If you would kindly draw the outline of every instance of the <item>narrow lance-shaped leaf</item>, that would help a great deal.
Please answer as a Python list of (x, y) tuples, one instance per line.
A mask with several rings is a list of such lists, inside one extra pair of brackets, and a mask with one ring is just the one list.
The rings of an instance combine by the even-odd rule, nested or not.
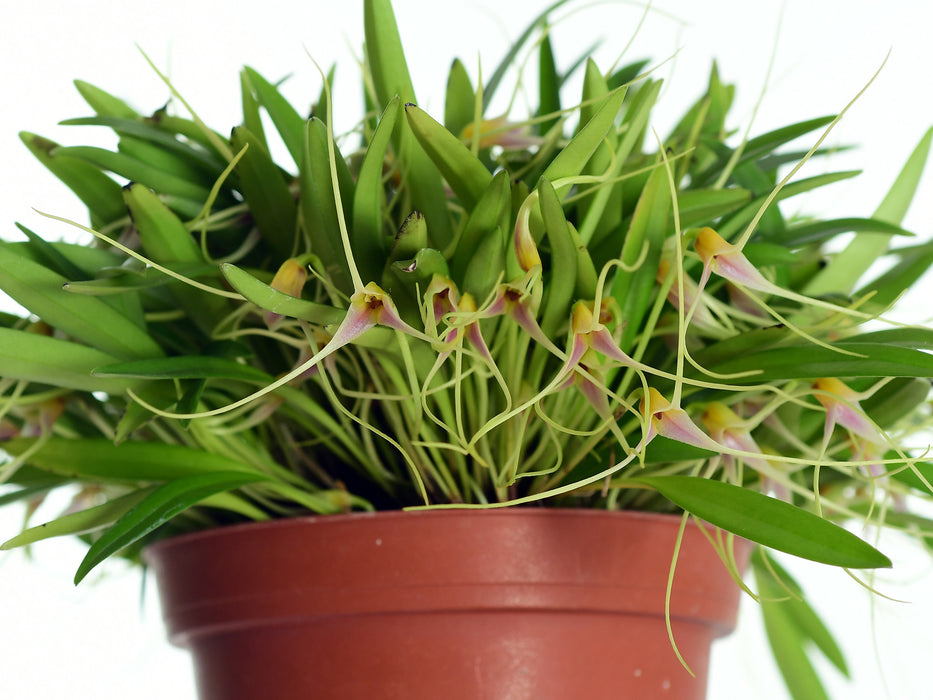
[(455, 194), (460, 199), (467, 211), (472, 211), (478, 201), (492, 180), (492, 176), (484, 164), (455, 136), (414, 104), (406, 104), (404, 108), (408, 123), (421, 146), (437, 167)]
[(80, 95), (97, 114), (103, 116), (109, 116), (132, 120), (140, 118), (139, 114), (123, 100), (85, 81), (75, 79), (73, 82)]
[(202, 202), (208, 198), (210, 190), (208, 186), (193, 182), (172, 172), (168, 172), (124, 152), (115, 152), (92, 146), (59, 147), (54, 154), (83, 160), (103, 170), (115, 173), (129, 180), (139, 182), (162, 193)]
[(258, 103), (266, 110), (293, 159), (296, 165), (300, 165), (304, 125), (305, 121), (289, 102), (282, 96), (277, 88), (252, 68), (246, 67), (243, 71), (257, 98)]
[(758, 351), (752, 349), (740, 357), (733, 357), (711, 365), (704, 365), (704, 353), (700, 352), (696, 358), (701, 365), (725, 374), (753, 372), (751, 376), (735, 377), (731, 381), (738, 384), (766, 382), (791, 379), (813, 379), (825, 376), (844, 377), (933, 377), (933, 356), (924, 352), (892, 344), (849, 342), (837, 342), (833, 346), (850, 354), (844, 354), (836, 350), (811, 344), (768, 348)]
[(64, 155), (60, 151), (59, 144), (35, 134), (23, 131), (19, 133), (20, 138), (36, 158), (72, 191), (87, 206), (91, 216), (92, 225), (97, 226), (117, 220), (125, 216), (125, 208), (123, 204), (120, 185), (98, 168), (86, 161)]
[[(191, 233), (174, 212), (165, 205), (154, 192), (138, 183), (132, 183), (124, 189), (124, 197), (144, 250), (151, 259), (159, 263), (204, 264), (204, 255)], [(187, 309), (190, 316), (206, 334), (211, 333), (215, 325), (227, 312), (227, 303), (219, 296), (200, 290), (181, 282), (172, 282), (169, 287), (174, 298)]]
[(7, 550), (31, 544), (42, 540), (61, 536), (82, 534), (99, 530), (111, 524), (120, 518), (131, 508), (140, 502), (154, 487), (133, 491), (120, 497), (111, 498), (104, 503), (62, 516), (53, 520), (25, 530), (18, 535), (0, 544), (0, 550)]
[(620, 347), (627, 350), (642, 327), (642, 321), (651, 303), (663, 246), (669, 232), (667, 227), (672, 205), (671, 193), (666, 170), (663, 166), (655, 168), (638, 201), (619, 257), (629, 269), (622, 268), (616, 273), (611, 292), (620, 305), (621, 317), (627, 322), (620, 341)]
[(515, 40), (490, 77), (484, 87), (483, 102), (484, 109), (489, 105), (499, 85), (509, 69), (513, 67), (515, 58), (540, 25), (544, 22), (549, 14), (567, 2), (567, 0), (558, 0), (546, 8), (530, 22), (520, 36)]
[(82, 391), (102, 391), (113, 394), (121, 394), (136, 382), (126, 380), (97, 377), (91, 373), (96, 367), (117, 362), (118, 358), (89, 346), (22, 330), (0, 328), (0, 365), (3, 378), (29, 381)]
[(451, 133), (458, 136), (474, 120), (475, 102), (476, 96), (474, 88), (464, 65), (459, 59), (454, 59), (448, 77), (445, 100), (444, 125)]
[(45, 267), (17, 254), (9, 244), (0, 244), (0, 289), (51, 326), (106, 353), (121, 359), (156, 357), (162, 355), (162, 350), (143, 328), (108, 304), (95, 297), (70, 294), (62, 288), (68, 280)]
[[(794, 698), (804, 698), (816, 700), (830, 700), (804, 648), (808, 640), (793, 620), (783, 603), (764, 599), (760, 604), (765, 629), (772, 652), (789, 691)], [(756, 576), (762, 596), (784, 596), (787, 592), (765, 579), (768, 573), (755, 568)]]
[[(612, 127), (619, 112), (625, 93), (625, 88), (613, 91), (601, 102), (594, 115), (562, 150), (557, 154), (541, 176), (553, 182), (579, 175), (590, 158)], [(555, 188), (561, 197), (569, 190), (570, 184), (561, 184)]]
[[(208, 472), (236, 472), (248, 475), (262, 474), (253, 467), (237, 460), (221, 455), (179, 445), (154, 442), (127, 442), (117, 445), (107, 439), (87, 438), (72, 439), (53, 437), (44, 441), (41, 448), (29, 457), (28, 463), (38, 469), (73, 478), (97, 481), (121, 481), (129, 483), (172, 480)], [(15, 457), (34, 447), (37, 438), (15, 438), (3, 442), (3, 450)]]
[[(300, 177), (301, 207), (303, 225), (311, 241), (311, 252), (319, 258), (329, 279), (342, 291), (348, 294), (353, 292), (353, 283), (341, 232), (335, 195), (335, 184), (332, 177), (328, 150), (326, 125), (320, 120), (312, 118), (305, 124)], [(346, 222), (351, 220), (349, 210), (354, 200), (352, 179), (338, 150), (336, 155), (338, 186)]]
[(851, 568), (868, 568), (891, 567), (891, 561), (883, 554), (853, 534), (829, 521), (797, 507), (746, 488), (701, 477), (681, 476), (640, 477), (632, 480), (655, 489), (675, 504), (699, 518), (728, 531), (768, 547), (807, 559), (835, 566)]
[(240, 472), (218, 472), (209, 474), (200, 474), (169, 482), (150, 493), (106, 531), (93, 543), (79, 566), (74, 579), (75, 584), (80, 583), (95, 566), (109, 557), (141, 539), (160, 526), (202, 500), (214, 494), (232, 490), (263, 479), (262, 475), (245, 475)]
[(252, 366), (217, 357), (207, 356), (188, 355), (174, 357), (110, 364), (94, 369), (94, 376), (151, 379), (187, 379), (216, 378), (235, 379), (254, 382), (270, 382), (272, 377)]
[[(862, 232), (856, 236), (841, 253), (837, 254), (805, 290), (805, 294), (816, 295), (835, 292), (849, 293), (862, 275), (868, 270), (873, 262), (888, 251), (890, 235), (871, 235)], [(894, 183), (872, 217), (896, 225), (902, 221), (916, 192), (925, 166), (933, 137), (933, 127), (924, 134)]]
[(549, 34), (545, 34), (539, 45), (539, 104), (537, 116), (556, 115), (538, 124), (538, 133), (544, 135), (557, 123), (561, 106), (560, 99), (560, 82)]
[(292, 256), (296, 237), (297, 206), (282, 172), (257, 137), (241, 126), (232, 130), (231, 145), (234, 152), (239, 152), (245, 147), (249, 146), (236, 167), (243, 195), (250, 208), (251, 213), (265, 241), (269, 244), (271, 251), (280, 261)]
[[(614, 177), (620, 174), (623, 166), (638, 146), (649, 119), (651, 110), (657, 99), (661, 88), (661, 81), (654, 81), (641, 87), (625, 114), (623, 121), (625, 127), (615, 151), (615, 168), (607, 176)], [(579, 231), (582, 241), (589, 246), (600, 225), (600, 220), (603, 216), (614, 192), (613, 188), (602, 187), (598, 190), (580, 226)], [(624, 87), (610, 94), (606, 99), (611, 99), (620, 92), (624, 95)], [(595, 121), (601, 115), (598, 113), (587, 125)], [(612, 250), (614, 256), (617, 250)], [(578, 136), (583, 135), (582, 130)]]
[(386, 161), (386, 154), (399, 111), (400, 100), (397, 96), (387, 106), (374, 130), (359, 170), (354, 191), (351, 246), (363, 284), (381, 279), (385, 254), (384, 210), (385, 198), (383, 179), (383, 168)]
[(547, 293), (544, 300), (540, 325), (545, 334), (553, 338), (569, 320), (572, 301), (576, 284), (577, 264), (577, 251), (561, 204), (553, 185), (543, 177), (539, 182), (538, 187), (540, 205), (551, 256), (550, 276), (545, 280)]
[(226, 279), (234, 289), (260, 308), (281, 315), (308, 321), (318, 325), (340, 324), (346, 314), (345, 310), (294, 297), (274, 289), (244, 270), (230, 263), (221, 264), (221, 271)]
[[(766, 551), (758, 550), (752, 556), (761, 603), (780, 606), (792, 625), (799, 631), (802, 639), (813, 643), (842, 674), (849, 678), (849, 669), (841, 649), (826, 626), (813, 609), (806, 601), (800, 586)], [(767, 567), (763, 564), (767, 559)], [(774, 574), (779, 580), (773, 579)]]

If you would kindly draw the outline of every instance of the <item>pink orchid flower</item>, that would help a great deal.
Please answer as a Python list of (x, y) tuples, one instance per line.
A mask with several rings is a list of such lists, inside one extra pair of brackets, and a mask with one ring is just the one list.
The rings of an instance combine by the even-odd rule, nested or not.
[[(531, 134), (528, 126), (509, 122), (506, 115), (499, 117), (481, 120), (479, 127), (479, 148), (483, 149), (498, 145), (505, 150), (520, 150), (543, 143), (542, 139)], [(470, 143), (474, 140), (475, 124), (471, 121), (461, 132), (461, 140)]]
[(721, 446), (692, 422), (688, 414), (682, 409), (674, 406), (653, 387), (649, 387), (647, 397), (643, 397), (640, 403), (640, 411), (648, 420), (648, 430), (642, 442), (641, 447), (645, 445), (657, 435), (705, 449), (719, 452)]
[(695, 249), (704, 264), (702, 275), (699, 284), (700, 289), (704, 288), (712, 272), (743, 287), (771, 294), (777, 289), (750, 262), (739, 247), (728, 243), (716, 231), (709, 227), (704, 227), (698, 234), (694, 244)]
[(838, 379), (830, 377), (816, 380), (813, 384), (815, 391), (815, 397), (823, 406), (826, 410), (826, 419), (824, 431), (824, 443), (827, 443), (834, 427), (839, 425), (871, 444), (878, 445), (885, 445), (886, 441), (861, 408), (858, 401), (859, 394)]

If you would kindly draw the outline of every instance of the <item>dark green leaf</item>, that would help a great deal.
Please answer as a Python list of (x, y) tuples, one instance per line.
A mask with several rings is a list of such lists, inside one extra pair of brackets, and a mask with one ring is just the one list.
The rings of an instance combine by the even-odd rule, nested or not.
[(202, 500), (214, 494), (232, 490), (266, 478), (261, 475), (245, 475), (241, 472), (217, 472), (209, 474), (200, 474), (169, 482), (149, 494), (105, 532), (93, 543), (79, 566), (74, 579), (76, 585), (99, 563), (136, 542), (160, 526)]
[(827, 520), (787, 503), (746, 488), (701, 477), (681, 476), (657, 476), (632, 479), (633, 483), (641, 483), (655, 489), (678, 506), (707, 522), (762, 545), (807, 559), (835, 566), (851, 568), (868, 568), (891, 567), (891, 562), (886, 556), (851, 533)]

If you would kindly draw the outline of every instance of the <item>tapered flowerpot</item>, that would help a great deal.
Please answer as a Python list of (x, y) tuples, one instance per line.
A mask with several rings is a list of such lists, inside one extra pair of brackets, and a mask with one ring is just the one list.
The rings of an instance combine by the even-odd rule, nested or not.
[[(527, 508), (523, 509), (392, 512), (292, 519), (218, 529), (162, 541), (148, 549), (145, 556), (156, 575), (170, 641), (192, 651), (199, 694), (203, 700), (374, 698), (435, 699), (704, 698), (711, 641), (733, 630), (740, 591), (700, 529), (687, 526), (678, 561), (670, 604), (675, 641), (695, 675), (691, 676), (674, 657), (665, 624), (665, 590), (681, 518), (637, 513)], [(737, 549), (744, 564), (750, 548), (744, 540)]]

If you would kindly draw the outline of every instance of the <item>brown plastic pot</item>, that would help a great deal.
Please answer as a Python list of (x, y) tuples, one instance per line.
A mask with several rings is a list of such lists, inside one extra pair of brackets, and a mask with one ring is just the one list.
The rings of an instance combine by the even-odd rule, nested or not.
[[(291, 519), (217, 529), (170, 539), (148, 548), (145, 557), (155, 572), (170, 640), (192, 651), (198, 688), (202, 700), (402, 698), (408, 700), (588, 698), (704, 698), (711, 641), (734, 629), (739, 590), (703, 534), (692, 524), (687, 527), (676, 570), (671, 603), (674, 639), (696, 676), (689, 675), (672, 652), (664, 621), (665, 591), (680, 518), (640, 513), (530, 509), (391, 512)], [(742, 540), (741, 559), (747, 559), (749, 544)]]

